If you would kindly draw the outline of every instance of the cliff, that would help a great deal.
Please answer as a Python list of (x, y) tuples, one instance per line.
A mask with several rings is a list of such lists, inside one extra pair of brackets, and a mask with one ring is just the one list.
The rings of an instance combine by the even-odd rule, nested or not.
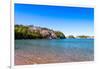
[(35, 26), (31, 25), (29, 26), (19, 25), (15, 25), (15, 39), (64, 39), (65, 37), (65, 36), (62, 32), (58, 31), (55, 31), (51, 29), (40, 27)]

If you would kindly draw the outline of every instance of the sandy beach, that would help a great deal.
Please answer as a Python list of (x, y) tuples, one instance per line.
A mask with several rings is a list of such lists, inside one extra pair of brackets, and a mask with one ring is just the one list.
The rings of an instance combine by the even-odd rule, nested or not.
[(81, 56), (66, 54), (68, 55), (63, 55), (49, 54), (51, 53), (45, 54), (41, 54), (31, 53), (20, 51), (16, 51), (15, 56), (15, 65), (23, 65), (36, 64), (41, 64), (54, 63), (60, 63), (69, 62), (73, 62), (86, 61), (92, 61), (93, 59), (93, 57), (87, 58), (86, 57), (88, 56), (83, 56), (85, 57)]

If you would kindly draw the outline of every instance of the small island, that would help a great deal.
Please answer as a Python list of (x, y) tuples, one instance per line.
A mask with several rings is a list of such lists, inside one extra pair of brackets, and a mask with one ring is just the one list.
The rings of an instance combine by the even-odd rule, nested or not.
[(71, 35), (65, 37), (67, 38), (70, 39), (68, 38), (73, 39), (94, 39), (94, 36), (82, 35), (77, 36)]

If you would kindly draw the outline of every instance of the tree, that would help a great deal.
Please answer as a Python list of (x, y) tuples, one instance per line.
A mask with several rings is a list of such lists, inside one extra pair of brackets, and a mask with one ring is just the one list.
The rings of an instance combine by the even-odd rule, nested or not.
[(89, 38), (89, 36), (81, 35), (82, 36), (77, 36), (77, 38)]
[(58, 31), (55, 31), (56, 36), (61, 39), (65, 38), (65, 36), (62, 32)]
[(76, 38), (72, 35), (70, 35), (66, 38)]

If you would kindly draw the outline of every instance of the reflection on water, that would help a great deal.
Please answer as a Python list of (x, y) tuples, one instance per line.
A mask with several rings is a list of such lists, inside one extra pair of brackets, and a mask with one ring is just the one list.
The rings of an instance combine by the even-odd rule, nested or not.
[[(24, 57), (22, 56), (26, 57), (30, 56), (31, 57), (33, 56), (41, 59), (42, 61), (45, 57), (48, 61), (50, 59), (48, 58), (52, 59), (49, 57), (53, 56), (53, 61), (51, 59), (51, 63), (55, 62), (54, 61), (56, 62), (60, 62), (75, 61), (91, 61), (93, 60), (94, 50), (94, 40), (92, 39), (60, 39), (56, 40), (58, 39), (50, 40), (45, 40), (47, 39), (43, 40), (44, 39), (38, 40), (39, 39), (35, 40), (15, 40), (15, 58), (16, 56), (15, 60), (19, 57), (17, 56), (21, 57), (20, 56)], [(41, 61), (39, 62), (37, 59), (38, 63), (43, 63)], [(44, 63), (49, 63), (50, 61), (46, 62)], [(17, 62), (16, 64), (18, 64)]]

